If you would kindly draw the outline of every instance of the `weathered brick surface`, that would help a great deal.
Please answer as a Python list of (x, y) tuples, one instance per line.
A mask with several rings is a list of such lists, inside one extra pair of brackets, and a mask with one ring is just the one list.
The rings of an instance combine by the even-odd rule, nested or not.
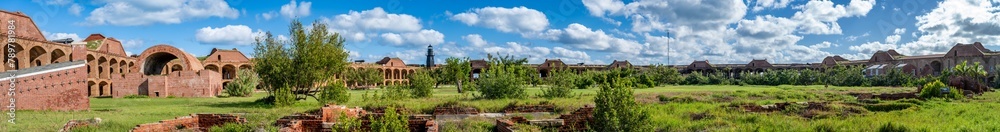
[[(8, 94), (11, 82), (8, 73), (21, 74), (14, 78), (14, 92), (13, 97), (15, 100), (15, 109), (20, 110), (85, 110), (89, 109), (89, 98), (87, 97), (86, 80), (86, 66), (77, 66), (60, 68), (70, 68), (60, 70), (56, 69), (31, 72), (37, 68), (54, 68), (54, 66), (44, 67), (34, 67), (20, 70), (31, 73), (5, 72), (0, 77), (0, 85), (3, 92), (0, 97), (4, 101), (0, 101), (0, 105), (5, 107), (10, 105), (9, 99), (11, 98)], [(60, 65), (69, 65), (72, 63), (77, 63), (82, 64), (82, 60), (77, 62), (65, 62)]]
[(130, 73), (123, 76), (116, 76), (111, 80), (116, 84), (112, 88), (115, 92), (113, 93), (114, 97), (121, 97), (129, 95), (147, 95), (151, 97), (165, 97), (169, 96), (182, 97), (214, 97), (222, 92), (221, 78), (221, 74), (210, 70), (201, 70), (199, 71), (178, 71), (172, 72), (166, 75), (158, 75), (148, 76), (141, 73)]
[(590, 106), (585, 106), (569, 114), (562, 115), (557, 119), (563, 119), (565, 124), (558, 129), (561, 131), (580, 131), (587, 130), (587, 124), (593, 121), (593, 111), (594, 107)]
[(153, 132), (176, 131), (206, 131), (212, 127), (220, 125), (227, 123), (245, 123), (246, 119), (235, 115), (227, 114), (193, 114), (189, 116), (178, 117), (174, 119), (168, 120), (162, 120), (157, 123), (152, 123), (142, 124), (138, 125), (131, 130), (133, 132)]
[(509, 120), (503, 119), (496, 119), (496, 131), (501, 132), (513, 132), (515, 131), (513, 128), (515, 124), (515, 123)]

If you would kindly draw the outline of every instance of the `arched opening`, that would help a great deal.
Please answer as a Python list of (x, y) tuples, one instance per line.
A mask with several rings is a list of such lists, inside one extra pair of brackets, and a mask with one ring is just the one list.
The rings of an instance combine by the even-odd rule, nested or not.
[(225, 89), (226, 87), (230, 82), (231, 81), (227, 81), (222, 83), (222, 88)]
[(55, 63), (64, 62), (68, 60), (68, 58), (65, 58), (66, 54), (61, 50), (60, 49), (56, 49), (51, 52), (51, 59), (50, 63)]
[(93, 72), (94, 70), (90, 66), (98, 64), (96, 63), (95, 62), (95, 57), (92, 55), (88, 54), (87, 57), (86, 63), (89, 63), (87, 64), (88, 68), (88, 78), (96, 78), (98, 73), (97, 72)]
[(117, 59), (113, 58), (112, 58), (109, 63), (109, 67), (108, 65), (109, 71), (108, 69), (109, 75), (109, 79), (110, 77), (111, 76), (115, 76), (116, 74), (114, 73), (119, 73), (117, 69), (118, 69), (118, 63)]
[(124, 60), (120, 60), (118, 68), (120, 74), (121, 73), (127, 73), (125, 69), (128, 69), (127, 64), (128, 63)]
[[(34, 63), (32, 66), (32, 67), (44, 65), (43, 60), (41, 60), (44, 55), (46, 55), (47, 51), (39, 46), (34, 46), (36, 47), (32, 47), (29, 51), (29, 60)], [(45, 61), (46, 63), (49, 61)]]
[(143, 73), (146, 75), (162, 75), (163, 72), (164, 74), (164, 68), (166, 68), (168, 63), (172, 61), (173, 60), (178, 59), (178, 57), (172, 54), (168, 53), (164, 53), (160, 52), (162, 53), (155, 53), (148, 56), (143, 63)]
[(129, 73), (133, 72), (132, 69), (133, 66), (134, 68), (134, 62), (129, 62), (128, 65), (129, 69), (128, 67), (127, 70)]
[[(25, 65), (20, 63), (19, 59), (21, 59), (24, 57), (16, 56), (16, 54), (21, 53), (24, 49), (19, 44), (15, 43), (8, 43), (8, 45), (5, 45), (5, 50), (2, 50), (4, 58), (5, 65), (4, 67), (8, 68), (5, 70), (19, 70), (22, 65)], [(9, 50), (6, 50), (7, 47), (11, 47), (14, 49), (14, 53), (16, 57), (12, 58), (9, 58), (11, 57), (7, 55), (10, 54)], [(12, 66), (14, 67), (9, 67), (12, 65), (7, 64), (6, 60), (11, 60), (14, 65)]]
[(226, 65), (222, 67), (222, 75), (223, 79), (231, 79), (235, 78), (236, 71), (236, 67), (232, 65)]
[(253, 68), (248, 65), (243, 64), (245, 65), (240, 65), (239, 68), (241, 70), (250, 70)]
[(100, 57), (97, 62), (99, 70), (98, 71), (99, 78), (107, 78), (109, 74), (106, 72), (104, 68), (107, 68), (107, 59), (103, 57)]
[(87, 94), (88, 97), (90, 97), (94, 96), (95, 92), (96, 83), (92, 81), (88, 81)]
[(99, 96), (106, 96), (110, 94), (110, 92), (106, 92), (104, 91), (109, 90), (108, 85), (108, 83), (106, 82), (101, 82), (98, 86), (99, 92)]
[(175, 64), (170, 67), (170, 72), (175, 72), (180, 71), (184, 68), (179, 64)]
[(221, 73), (221, 72), (218, 66), (214, 65), (215, 64), (211, 64), (206, 66), (205, 67), (204, 69), (212, 71), (219, 73)]
[(931, 67), (933, 71), (933, 75), (940, 75), (943, 69), (942, 68), (942, 63), (938, 61), (932, 61), (930, 64)]

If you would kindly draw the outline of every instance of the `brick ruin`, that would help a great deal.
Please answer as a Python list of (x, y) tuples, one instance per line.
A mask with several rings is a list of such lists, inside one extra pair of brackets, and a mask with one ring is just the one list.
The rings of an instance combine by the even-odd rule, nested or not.
[[(383, 113), (371, 113), (361, 108), (349, 108), (345, 106), (328, 104), (321, 108), (319, 111), (295, 114), (283, 117), (277, 120), (275, 124), (280, 127), (280, 132), (309, 132), (332, 131), (334, 125), (338, 123), (337, 119), (340, 119), (341, 115), (351, 118), (359, 119), (361, 126), (359, 129), (364, 130), (370, 129), (369, 126), (372, 123), (367, 119), (374, 118), (379, 118)], [(410, 116), (408, 123), (410, 131), (416, 131), (437, 132), (438, 128), (437, 123), (430, 118), (425, 116)]]
[(6, 107), (10, 105), (10, 97), (6, 89), (9, 89), (11, 85), (12, 74), (17, 76), (13, 78), (15, 91), (13, 91), (14, 106), (19, 110), (85, 110), (89, 109), (89, 99), (86, 94), (86, 75), (84, 61), (71, 61), (37, 67), (28, 68), (15, 71), (9, 71), (0, 73), (0, 80), (3, 84), (4, 93), (0, 95), (0, 99), (5, 100), (0, 102), (0, 106)]
[(162, 120), (156, 123), (152, 123), (142, 124), (138, 125), (131, 130), (131, 132), (153, 132), (176, 131), (208, 131), (211, 127), (216, 126), (222, 125), (226, 123), (245, 123), (246, 119), (237, 115), (227, 114), (191, 114), (190, 116), (176, 117), (178, 118), (167, 120)]

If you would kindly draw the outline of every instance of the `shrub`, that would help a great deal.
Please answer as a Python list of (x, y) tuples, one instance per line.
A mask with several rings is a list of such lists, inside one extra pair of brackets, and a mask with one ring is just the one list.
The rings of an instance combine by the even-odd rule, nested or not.
[(689, 74), (688, 74), (684, 81), (684, 84), (691, 85), (695, 85), (708, 84), (708, 78), (702, 75), (702, 73), (698, 72), (693, 72)]
[(408, 117), (400, 113), (397, 113), (394, 107), (387, 107), (384, 111), (386, 112), (382, 116), (377, 118), (373, 116), (369, 116), (369, 120), (371, 121), (370, 127), (372, 132), (402, 132), (409, 131), (408, 122)]
[(273, 104), (280, 107), (289, 106), (291, 106), (295, 104), (297, 100), (296, 99), (296, 95), (292, 92), (290, 87), (286, 86), (287, 87), (278, 88), (273, 95), (275, 99), (274, 100), (275, 102)]
[(633, 92), (627, 85), (631, 83), (629, 79), (617, 77), (611, 77), (607, 82), (601, 84), (601, 88), (594, 100), (596, 107), (593, 114), (593, 121), (590, 126), (593, 126), (593, 130), (598, 131), (653, 131), (649, 113), (635, 102)]
[[(923, 87), (920, 91), (919, 96), (922, 98), (960, 98), (963, 96), (961, 91), (957, 89), (947, 86), (945, 84), (938, 80), (935, 81), (927, 84), (923, 86)], [(943, 89), (947, 89), (949, 90), (949, 94), (943, 94)]]
[(552, 72), (550, 77), (547, 78), (550, 87), (542, 91), (541, 97), (550, 98), (560, 98), (569, 97), (572, 91), (570, 90), (575, 86), (575, 82), (578, 77), (573, 73), (569, 70), (559, 69), (561, 70), (556, 70)]
[(316, 99), (322, 104), (337, 103), (346, 103), (350, 100), (350, 95), (347, 90), (348, 90), (344, 83), (340, 81), (331, 81), (331, 83), (326, 86), (323, 86), (320, 93), (319, 98)]
[(665, 65), (660, 64), (658, 65), (654, 65), (649, 68), (648, 71), (652, 73), (652, 77), (656, 83), (661, 84), (659, 85), (668, 84), (677, 84), (682, 82), (684, 78), (683, 79), (681, 75), (677, 70), (677, 69), (673, 67), (669, 67)]
[(877, 130), (880, 132), (906, 132), (910, 130), (904, 126), (900, 124), (895, 124), (890, 122), (885, 124), (884, 124)]
[(598, 73), (595, 71), (587, 71), (580, 75), (578, 76), (574, 82), (575, 88), (580, 89), (586, 89), (590, 87), (596, 83), (593, 78)]
[(434, 84), (436, 83), (434, 78), (430, 76), (430, 72), (425, 70), (421, 70), (417, 72), (416, 73), (409, 76), (410, 83), (409, 85), (411, 93), (412, 96), (418, 98), (428, 97), (432, 96), (432, 89)]
[(234, 97), (247, 97), (252, 95), (253, 91), (259, 83), (260, 79), (255, 72), (248, 70), (241, 70), (237, 73), (237, 77), (231, 82), (226, 85), (225, 91), (229, 96)]
[(379, 90), (382, 94), (381, 96), (377, 96), (378, 92), (374, 93), (377, 95), (374, 95), (380, 99), (394, 100), (398, 99), (402, 99), (412, 97), (409, 92), (407, 86), (403, 85), (383, 85), (385, 86), (381, 86), (381, 90)]

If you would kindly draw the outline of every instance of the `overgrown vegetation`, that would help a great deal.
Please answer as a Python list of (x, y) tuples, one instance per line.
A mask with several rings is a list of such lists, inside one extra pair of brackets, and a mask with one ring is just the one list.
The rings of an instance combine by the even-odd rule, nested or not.
[(572, 93), (571, 89), (576, 87), (576, 83), (578, 76), (570, 70), (566, 69), (558, 69), (553, 71), (552, 71), (547, 79), (549, 86), (548, 88), (543, 90), (540, 96), (547, 98), (560, 98), (569, 97)]
[(339, 81), (330, 81), (327, 85), (322, 87), (321, 90), (320, 97), (316, 99), (322, 104), (335, 104), (344, 103), (348, 102), (350, 98), (350, 94), (348, 93), (348, 89), (343, 82)]
[(920, 91), (919, 96), (922, 98), (950, 98), (954, 99), (963, 98), (962, 91), (961, 91), (954, 88), (946, 85), (943, 83), (939, 81), (934, 81), (923, 86), (921, 90)]
[(469, 73), (471, 73), (471, 66), (468, 58), (461, 58), (451, 57), (446, 59), (446, 64), (441, 67), (441, 74), (439, 75), (440, 81), (445, 82), (454, 82), (459, 93), (463, 93), (463, 87), (462, 83), (469, 81)]
[(418, 70), (417, 72), (408, 76), (409, 80), (410, 80), (409, 85), (410, 92), (412, 96), (418, 98), (431, 97), (433, 94), (432, 90), (436, 80), (430, 75), (429, 71), (425, 70)]
[(371, 120), (370, 131), (377, 132), (405, 132), (409, 131), (408, 122), (408, 117), (404, 114), (396, 112), (396, 108), (392, 107), (388, 107), (384, 110), (385, 112), (380, 117), (370, 116), (369, 117), (370, 122)]
[(308, 32), (301, 22), (297, 20), (293, 20), (289, 27), (289, 37), (287, 41), (279, 41), (269, 32), (265, 33), (264, 37), (257, 38), (254, 44), (254, 69), (260, 77), (267, 91), (275, 93), (276, 101), (282, 100), (288, 97), (277, 97), (278, 91), (293, 94), (292, 99), (297, 100), (304, 100), (308, 97), (318, 98), (314, 95), (319, 91), (316, 84), (321, 84), (331, 80), (334, 75), (343, 73), (348, 64), (347, 59), (348, 53), (344, 50), (345, 40), (341, 38), (339, 33), (333, 33), (329, 32), (326, 24), (319, 22), (314, 22)]
[(490, 99), (522, 98), (528, 96), (524, 91), (524, 86), (529, 80), (529, 76), (535, 73), (528, 73), (528, 67), (524, 65), (528, 61), (525, 58), (515, 59), (511, 56), (495, 58), (490, 55), (488, 57), (489, 69), (482, 73), (476, 83), (478, 88), (481, 93), (483, 98)]
[(596, 107), (593, 114), (594, 121), (590, 125), (594, 131), (619, 131), (638, 132), (653, 131), (653, 127), (650, 123), (650, 116), (642, 106), (635, 102), (632, 88), (628, 85), (632, 83), (630, 79), (617, 77), (613, 74), (606, 74), (608, 80), (601, 83), (601, 88), (594, 100)]
[(237, 74), (238, 77), (231, 82), (226, 85), (225, 91), (229, 96), (234, 97), (246, 97), (251, 96), (254, 91), (259, 83), (260, 79), (255, 72), (248, 70), (240, 70)]

